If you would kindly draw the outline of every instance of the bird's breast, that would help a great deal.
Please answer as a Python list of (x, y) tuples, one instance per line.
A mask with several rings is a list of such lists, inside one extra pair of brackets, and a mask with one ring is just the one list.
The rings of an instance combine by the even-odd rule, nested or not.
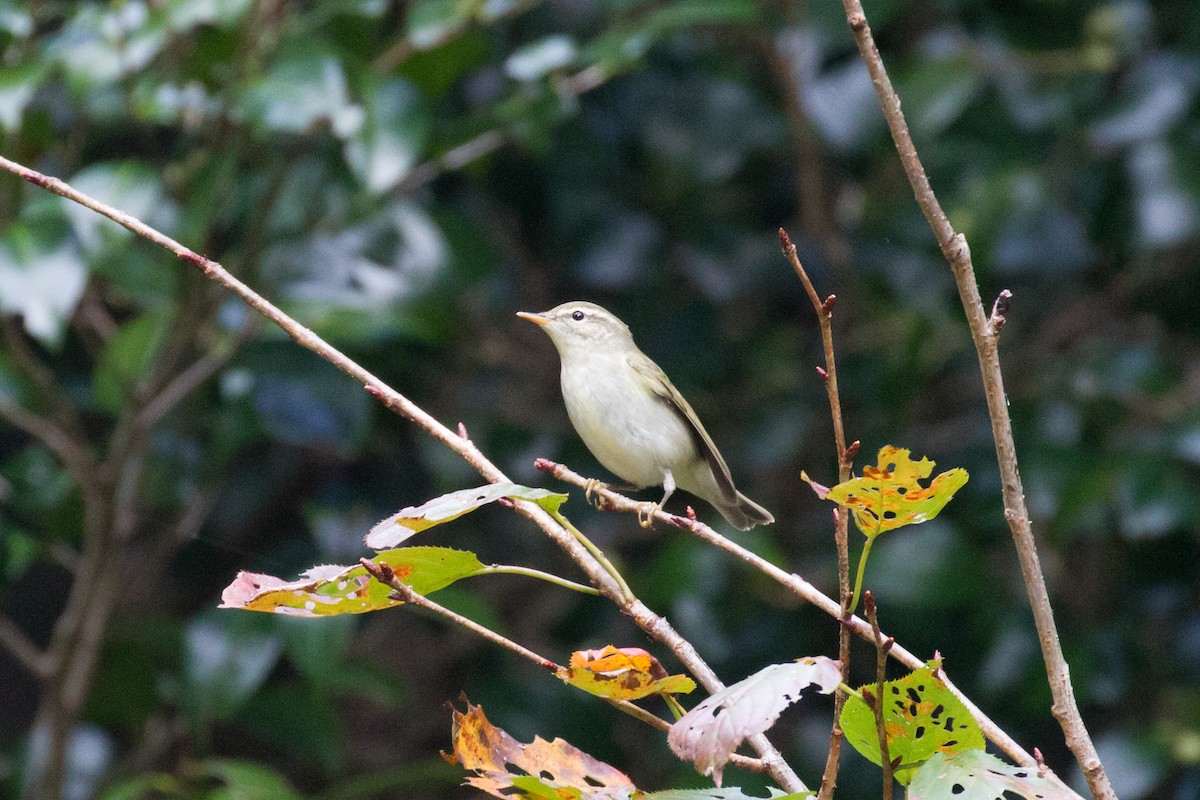
[(624, 480), (639, 486), (662, 484), (665, 469), (676, 473), (697, 456), (689, 427), (665, 400), (649, 391), (622, 355), (612, 359), (592, 358), (585, 369), (563, 362), (561, 382), (565, 405), (573, 425), (587, 447), (603, 466)]

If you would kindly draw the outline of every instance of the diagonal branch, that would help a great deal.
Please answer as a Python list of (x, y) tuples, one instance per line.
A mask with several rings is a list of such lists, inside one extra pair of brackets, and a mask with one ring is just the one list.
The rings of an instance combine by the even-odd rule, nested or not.
[[(242, 301), (285, 331), (294, 341), (318, 355), (361, 384), (389, 409), (413, 422), (464, 460), (490, 482), (508, 481), (507, 476), (480, 451), (471, 440), (449, 429), (413, 402), (282, 311), (230, 273), (218, 263), (200, 255), (138, 219), (76, 190), (60, 179), (43, 174), (0, 156), (0, 167), (31, 183), (101, 214), (142, 237), (166, 249), (213, 281), (237, 295)], [(685, 639), (664, 619), (635, 598), (626, 598), (617, 583), (571, 533), (560, 525), (542, 508), (530, 501), (514, 501), (514, 507), (532, 521), (582, 569), (594, 585), (647, 633), (671, 649), (708, 692), (713, 693), (725, 687), (715, 673), (699, 655), (692, 644)], [(763, 734), (749, 739), (772, 778), (788, 792), (805, 791), (805, 785)]]
[[(784, 586), (798, 596), (836, 619), (842, 619), (842, 606), (795, 573), (788, 572), (729, 539), (698, 520), (678, 516), (659, 510), (653, 515), (655, 519), (677, 527), (685, 528), (701, 539), (730, 553)], [(953, 684), (947, 675), (946, 686), (967, 707), (988, 739), (1019, 764), (1032, 766), (1037, 763), (1035, 756), (1026, 751)], [(636, 513), (645, 505), (605, 487), (593, 488), (593, 494), (604, 499), (609, 510)], [(560, 464), (544, 459), (538, 459), (535, 466), (562, 481), (583, 487), (589, 485), (589, 479)], [(868, 622), (857, 616), (851, 616), (842, 623), (852, 633), (873, 644), (878, 641)], [(889, 651), (889, 655), (912, 670), (924, 666), (924, 661), (900, 645), (896, 643)]]
[(842, 0), (860, 54), (866, 64), (902, 164), (916, 198), (953, 273), (978, 356), (1002, 482), (1005, 511), (1026, 586), (1053, 697), (1052, 713), (1062, 727), (1066, 741), (1097, 800), (1116, 800), (1116, 796), (1080, 714), (1059, 639), (1025, 501), (998, 354), (998, 326), (990, 325), (981, 298), (966, 238), (955, 231), (938, 202), (916, 150), (897, 96), (893, 89), (859, 0)]

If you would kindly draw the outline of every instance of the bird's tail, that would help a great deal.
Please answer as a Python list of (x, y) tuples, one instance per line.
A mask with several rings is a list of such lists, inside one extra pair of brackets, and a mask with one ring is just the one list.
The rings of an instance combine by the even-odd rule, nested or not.
[(774, 517), (770, 512), (739, 492), (734, 503), (717, 505), (717, 509), (728, 522), (739, 530), (747, 530), (757, 525), (774, 523)]

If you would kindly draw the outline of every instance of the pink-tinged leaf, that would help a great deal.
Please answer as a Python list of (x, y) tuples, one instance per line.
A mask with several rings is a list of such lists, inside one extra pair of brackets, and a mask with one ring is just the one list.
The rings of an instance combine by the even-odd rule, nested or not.
[(405, 508), (375, 525), (365, 538), (367, 547), (378, 550), (394, 547), (418, 532), (453, 520), (482, 506), (505, 498), (531, 501), (550, 511), (555, 511), (569, 496), (565, 494), (507, 482), (490, 484), (481, 487), (456, 491), (430, 500), (419, 506)]
[[(361, 565), (351, 566), (324, 565), (308, 569), (298, 580), (288, 581), (270, 575), (241, 572), (223, 592), (220, 608), (234, 608), (307, 617), (316, 617), (373, 611), (402, 604), (391, 598), (392, 589), (374, 580)], [(423, 596), (461, 579), (487, 570), (473, 553), (438, 547), (409, 547), (382, 551), (372, 561), (388, 564), (399, 578)]]
[(1039, 776), (1036, 768), (1012, 766), (981, 750), (969, 750), (954, 754), (936, 753), (917, 770), (907, 790), (907, 800), (992, 800), (1003, 797), (1009, 800), (1078, 800), (1078, 796), (1060, 783)]
[(800, 476), (803, 481), (809, 484), (810, 487), (818, 497), (820, 499), (826, 499), (830, 491), (830, 488), (818, 483), (810, 478), (808, 474), (804, 471), (802, 471)]
[(821, 656), (799, 659), (793, 663), (771, 665), (741, 681), (722, 690), (703, 701), (671, 726), (667, 742), (678, 757), (692, 762), (701, 774), (711, 774), (716, 785), (720, 786), (723, 767), (740, 744), (747, 738), (763, 732), (771, 727), (785, 708), (797, 701), (805, 690), (814, 685), (820, 693), (828, 694), (835, 690), (841, 679), (840, 662)]

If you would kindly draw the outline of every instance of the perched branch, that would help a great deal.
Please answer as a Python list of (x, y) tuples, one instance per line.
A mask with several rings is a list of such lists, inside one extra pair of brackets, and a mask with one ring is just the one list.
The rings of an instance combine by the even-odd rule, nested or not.
[(966, 238), (955, 231), (936, 198), (915, 147), (897, 95), (893, 89), (859, 0), (842, 0), (860, 54), (867, 67), (902, 164), (916, 198), (953, 273), (978, 356), (1000, 471), (1005, 510), (1024, 579), (1053, 697), (1052, 713), (1062, 727), (1066, 741), (1097, 800), (1116, 800), (1116, 796), (1079, 711), (1057, 631), (1025, 501), (997, 349), (997, 327), (990, 326), (981, 299)]
[[(842, 606), (799, 576), (784, 570), (718, 533), (708, 526), (696, 520), (678, 516), (659, 510), (654, 515), (654, 519), (689, 531), (700, 538), (730, 553), (775, 580), (798, 596), (836, 619), (842, 619)], [(976, 719), (985, 736), (1015, 761), (1023, 765), (1035, 765), (1034, 757), (1026, 751), (985, 714), (947, 678), (946, 685), (964, 704)], [(589, 480), (563, 465), (544, 459), (539, 459), (534, 463), (537, 468), (561, 480), (581, 487), (588, 485)], [(593, 489), (594, 494), (602, 497), (613, 511), (636, 513), (644, 504), (601, 486)], [(851, 632), (869, 642), (875, 642), (876, 638), (869, 624), (859, 616), (852, 616), (843, 623)], [(912, 669), (918, 669), (925, 662), (898, 644), (888, 652), (893, 658)]]
[[(488, 481), (500, 482), (509, 480), (471, 441), (450, 430), (406, 397), (392, 388), (251, 289), (216, 262), (202, 256), (134, 217), (77, 191), (59, 179), (44, 175), (0, 156), (0, 167), (40, 187), (78, 203), (114, 221), (138, 235), (168, 250), (213, 281), (232, 292), (253, 309), (280, 327), (300, 345), (310, 350), (362, 384), (388, 408), (416, 424), (471, 465)], [(569, 531), (561, 526), (542, 507), (527, 501), (514, 501), (514, 508), (532, 521), (580, 567), (596, 587), (648, 634), (671, 649), (702, 686), (711, 693), (725, 686), (691, 644), (664, 619), (635, 598), (626, 596), (615, 580)], [(760, 755), (766, 770), (777, 783), (788, 792), (806, 791), (806, 787), (765, 735), (759, 734), (747, 740)]]

